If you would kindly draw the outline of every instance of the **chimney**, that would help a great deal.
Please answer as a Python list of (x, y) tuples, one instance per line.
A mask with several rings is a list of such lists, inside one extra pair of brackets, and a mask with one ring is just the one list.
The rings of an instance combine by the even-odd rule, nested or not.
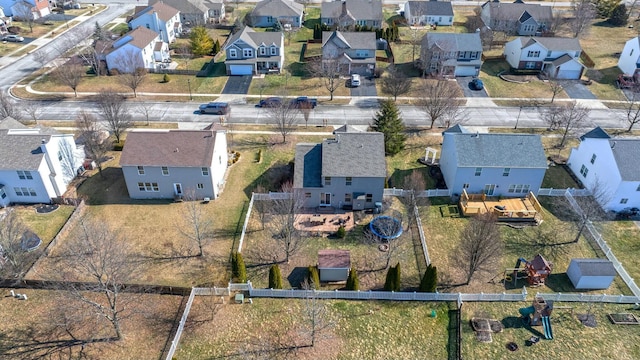
[(48, 152), (46, 150), (46, 139), (42, 138), (44, 139), (41, 139), (41, 143), (40, 148), (43, 153), (44, 153)]

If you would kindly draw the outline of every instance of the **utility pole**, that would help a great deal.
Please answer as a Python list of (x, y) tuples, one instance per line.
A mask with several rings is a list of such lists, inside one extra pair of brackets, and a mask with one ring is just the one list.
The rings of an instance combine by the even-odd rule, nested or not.
[(519, 110), (514, 129), (517, 129), (520, 115), (521, 115), (521, 112), (523, 107), (521, 106), (519, 106)]

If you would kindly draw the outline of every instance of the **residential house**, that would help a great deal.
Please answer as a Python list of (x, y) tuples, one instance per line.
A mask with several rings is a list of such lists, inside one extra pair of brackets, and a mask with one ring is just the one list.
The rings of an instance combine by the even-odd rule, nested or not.
[(9, 31), (8, 30), (7, 27), (11, 25), (12, 20), (11, 17), (5, 15), (4, 10), (0, 5), (0, 35), (5, 34)]
[(158, 2), (152, 5), (136, 7), (134, 15), (128, 22), (130, 29), (134, 29), (140, 26), (145, 27), (159, 34), (163, 42), (170, 43), (175, 42), (176, 38), (182, 31), (182, 27), (180, 19), (180, 12), (176, 9), (162, 2)]
[(461, 194), (464, 188), (469, 194), (483, 193), (489, 196), (524, 197), (530, 192), (537, 194), (542, 183), (547, 167), (547, 162), (540, 135), (526, 134), (496, 133), (484, 133), (470, 132), (462, 126), (456, 125), (444, 131), (440, 166), (446, 184), (452, 194)]
[(235, 33), (228, 39), (224, 48), (226, 55), (225, 66), (228, 75), (249, 75), (261, 73), (279, 73), (284, 65), (284, 36), (282, 32), (257, 32), (246, 25), (242, 30)]
[(386, 168), (384, 144), (384, 134), (377, 132), (360, 132), (351, 127), (346, 125), (334, 132), (335, 138), (325, 140), (318, 144), (314, 143), (300, 143), (296, 145), (294, 172), (294, 191), (304, 196), (304, 207), (310, 208), (321, 207), (329, 207), (359, 210), (375, 208), (376, 204), (382, 202), (386, 173)]
[(640, 138), (613, 138), (599, 126), (580, 137), (580, 143), (577, 148), (572, 148), (567, 164), (571, 170), (587, 189), (591, 190), (595, 198), (606, 211), (620, 211), (630, 208), (640, 208), (640, 167), (638, 161), (640, 157)]
[(581, 63), (580, 58), (582, 51), (578, 38), (544, 37), (519, 37), (505, 44), (504, 53), (506, 60), (513, 69), (524, 70), (537, 70), (551, 78), (560, 79), (580, 79), (586, 66)]
[(626, 42), (618, 61), (618, 66), (623, 73), (631, 75), (635, 75), (640, 68), (640, 35), (631, 39)]
[(481, 6), (481, 12), (480, 16), (485, 26), (495, 31), (504, 32), (515, 35), (526, 36), (540, 35), (546, 31), (553, 20), (552, 7), (538, 4), (526, 4), (520, 0), (517, 0), (512, 3), (493, 1), (488, 1)]
[(334, 31), (332, 32), (323, 32), (322, 37), (322, 58), (325, 66), (333, 66), (328, 64), (332, 61), (336, 61), (340, 73), (351, 74), (357, 74), (369, 76), (374, 74), (376, 62), (376, 37), (374, 32), (350, 32)]
[(70, 182), (82, 168), (84, 153), (83, 149), (76, 146), (73, 134), (61, 134), (50, 128), (29, 128), (11, 118), (6, 118), (0, 122), (0, 207), (5, 207), (12, 203), (51, 203), (53, 199), (61, 198), (65, 193)]
[(120, 161), (129, 196), (135, 199), (169, 199), (180, 198), (195, 199), (216, 199), (222, 190), (228, 162), (226, 131), (214, 128), (210, 130), (133, 131), (128, 133), (127, 140), (123, 149)]
[(109, 71), (116, 70), (122, 73), (129, 73), (139, 68), (154, 69), (159, 65), (170, 60), (168, 44), (162, 41), (159, 34), (145, 27), (139, 26), (139, 27), (127, 33), (123, 36), (112, 43), (111, 47), (104, 49), (106, 63)]
[(423, 38), (421, 42), (421, 61), (425, 73), (438, 73), (445, 76), (478, 76), (482, 62), (482, 45), (479, 33), (450, 33), (428, 32)]
[(218, 23), (222, 22), (225, 18), (225, 6), (223, 0), (207, 0), (205, 3), (208, 9), (208, 13), (209, 21), (212, 22)]
[(203, 25), (209, 22), (209, 7), (205, 0), (149, 0), (148, 5), (154, 5), (155, 3), (162, 2), (179, 11), (182, 25), (187, 27)]
[(254, 27), (274, 27), (278, 22), (284, 26), (288, 25), (294, 28), (298, 28), (302, 25), (303, 19), (304, 7), (302, 4), (289, 0), (262, 0), (256, 4), (256, 7), (249, 13), (248, 18), (250, 24)]
[(4, 11), (4, 15), (8, 17), (12, 17), (17, 20), (20, 19), (29, 18), (33, 20), (43, 18), (51, 13), (50, 5), (48, 0), (0, 0), (0, 7), (2, 7)]
[(321, 23), (329, 26), (333, 26), (341, 30), (353, 27), (356, 25), (361, 26), (366, 26), (372, 28), (381, 28), (383, 24), (382, 0), (335, 0), (337, 1), (322, 2), (321, 7)]
[(452, 4), (450, 1), (421, 0), (417, 1), (407, 1), (404, 6), (404, 16), (408, 23), (412, 25), (425, 25), (448, 26), (452, 25), (454, 16)]
[(317, 263), (319, 274), (319, 280), (322, 282), (342, 282), (347, 280), (351, 268), (350, 255), (350, 250), (326, 249), (318, 250), (318, 263)]

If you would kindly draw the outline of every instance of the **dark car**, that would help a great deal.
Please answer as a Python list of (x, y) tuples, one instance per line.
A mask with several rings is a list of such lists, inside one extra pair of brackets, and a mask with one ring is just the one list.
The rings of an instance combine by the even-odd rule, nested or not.
[(209, 102), (211, 103), (201, 105), (199, 106), (199, 110), (201, 114), (212, 114), (223, 115), (228, 113), (230, 109), (230, 107), (228, 103), (222, 102)]
[(469, 85), (471, 89), (476, 90), (482, 90), (484, 87), (482, 80), (478, 78), (474, 78), (470, 83)]
[(317, 105), (317, 99), (311, 98), (309, 98), (305, 96), (301, 96), (291, 100), (290, 102), (290, 106), (294, 108), (303, 109), (314, 109)]
[(271, 97), (264, 99), (260, 100), (258, 104), (257, 103), (255, 107), (268, 108), (278, 107), (282, 105), (282, 99), (278, 97)]

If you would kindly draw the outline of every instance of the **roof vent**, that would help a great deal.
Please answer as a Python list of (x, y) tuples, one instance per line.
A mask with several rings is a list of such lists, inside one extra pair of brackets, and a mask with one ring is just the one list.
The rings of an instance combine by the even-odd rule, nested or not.
[(613, 141), (611, 144), (611, 149), (614, 149), (616, 144), (616, 141)]
[(174, 152), (178, 153), (176, 152), (179, 152), (179, 148), (176, 147), (174, 151)]

